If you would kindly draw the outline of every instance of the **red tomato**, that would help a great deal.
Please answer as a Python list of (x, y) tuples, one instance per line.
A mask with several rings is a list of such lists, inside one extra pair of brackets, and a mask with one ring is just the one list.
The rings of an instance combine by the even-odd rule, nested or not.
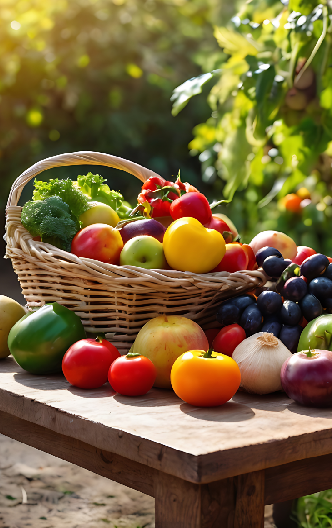
[(243, 250), (241, 245), (237, 243), (226, 244), (226, 253), (221, 261), (213, 271), (213, 272), (226, 271), (232, 273), (241, 270), (247, 269), (248, 260), (247, 253)]
[(233, 242), (233, 236), (229, 227), (223, 220), (217, 217), (212, 215), (212, 219), (211, 220), (205, 227), (209, 229), (214, 229), (222, 234), (226, 243), (230, 243)]
[(129, 396), (138, 396), (146, 394), (152, 387), (156, 379), (157, 371), (151, 360), (143, 356), (128, 353), (127, 356), (123, 356), (114, 361), (109, 369), (108, 378), (110, 384), (115, 391), (122, 395)]
[(258, 265), (257, 267), (256, 257), (250, 245), (245, 244), (241, 244), (242, 249), (246, 252), (248, 259), (247, 269), (249, 270), (253, 270), (257, 269)]
[(105, 339), (98, 338), (96, 339), (83, 339), (75, 343), (69, 348), (64, 356), (62, 363), (62, 368), (64, 376), (70, 384), (80, 388), (89, 389), (98, 388), (107, 382), (109, 369), (114, 360), (121, 357), (115, 346), (110, 343)]
[(204, 332), (206, 336), (210, 347), (212, 347), (212, 345), (213, 341), (216, 336), (220, 331), (220, 328), (212, 328), (204, 331)]
[(89, 258), (103, 262), (113, 264), (118, 264), (121, 251), (123, 247), (123, 242), (119, 230), (105, 224), (97, 223), (88, 226), (80, 230), (75, 236), (72, 241), (71, 248), (71, 252), (79, 257), (84, 257)]
[(313, 255), (316, 254), (316, 251), (309, 247), (305, 246), (298, 246), (297, 249), (297, 253), (296, 257), (291, 261), (296, 264), (301, 265), (302, 264), (304, 260)]
[(159, 199), (153, 199), (148, 203), (150, 204), (152, 208), (150, 213), (152, 218), (168, 216), (170, 216), (170, 208), (171, 204), (169, 201), (158, 198)]
[(246, 338), (246, 333), (242, 327), (235, 323), (231, 325), (226, 326), (219, 331), (213, 342), (213, 349), (217, 352), (222, 353), (228, 356), (232, 357), (232, 354), (237, 346)]
[(331, 257), (327, 257), (330, 263), (332, 263), (332, 258)]
[(204, 225), (210, 222), (212, 218), (212, 212), (208, 201), (206, 197), (202, 194), (198, 192), (189, 192), (174, 200), (170, 205), (170, 214), (174, 220), (185, 217), (191, 217), (195, 218)]

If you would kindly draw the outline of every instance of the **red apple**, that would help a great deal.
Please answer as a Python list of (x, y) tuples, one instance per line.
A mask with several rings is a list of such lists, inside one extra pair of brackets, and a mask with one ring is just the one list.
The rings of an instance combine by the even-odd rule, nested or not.
[[(228, 228), (223, 230), (229, 232), (232, 234), (232, 239), (230, 242), (238, 238), (238, 232), (234, 224), (226, 215), (219, 213), (214, 213), (212, 217), (212, 219), (218, 219), (225, 223), (226, 227)], [(211, 228), (216, 229), (216, 227), (204, 226)], [(217, 229), (218, 231), (222, 233), (223, 232), (219, 230), (221, 229)], [(220, 228), (222, 227), (220, 224)], [(224, 240), (227, 242), (229, 241)]]
[(121, 228), (120, 233), (124, 244), (129, 240), (135, 237), (140, 236), (150, 236), (156, 239), (160, 242), (162, 242), (166, 228), (159, 222), (154, 219), (146, 219), (142, 220), (139, 220), (132, 222), (127, 223), (124, 227)]
[(296, 257), (291, 261), (296, 264), (301, 265), (302, 264), (304, 260), (313, 255), (317, 253), (316, 251), (309, 247), (305, 246), (298, 246), (297, 249), (297, 253)]
[(233, 235), (231, 232), (230, 228), (226, 223), (225, 221), (221, 219), (216, 216), (212, 216), (212, 217), (211, 221), (207, 224), (204, 226), (209, 229), (213, 229), (221, 233), (223, 236), (226, 243), (230, 243), (233, 242)]
[(231, 243), (226, 245), (226, 253), (221, 261), (213, 271), (214, 272), (226, 271), (232, 273), (238, 271), (247, 269), (249, 259), (247, 254), (239, 243)]

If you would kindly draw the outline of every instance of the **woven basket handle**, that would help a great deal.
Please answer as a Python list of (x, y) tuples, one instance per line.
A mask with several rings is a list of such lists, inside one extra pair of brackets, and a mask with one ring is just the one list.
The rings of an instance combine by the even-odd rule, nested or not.
[(16, 206), (20, 198), (22, 191), (25, 186), (33, 177), (50, 168), (75, 165), (100, 165), (120, 169), (133, 175), (144, 183), (150, 176), (158, 176), (156, 173), (137, 164), (122, 158), (103, 153), (88, 151), (79, 151), (81, 152), (67, 153), (47, 158), (36, 163), (20, 175), (15, 181), (12, 186), (7, 203), (7, 207)]

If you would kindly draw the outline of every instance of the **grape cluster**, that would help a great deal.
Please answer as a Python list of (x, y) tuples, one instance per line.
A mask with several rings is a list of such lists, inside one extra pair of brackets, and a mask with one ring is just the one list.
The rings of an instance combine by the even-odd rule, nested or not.
[[(315, 254), (308, 258), (299, 266), (294, 264), (285, 266), (282, 272), (282, 276), (277, 283), (279, 293), (274, 291), (264, 291), (256, 298), (249, 295), (242, 295), (226, 301), (219, 306), (216, 317), (218, 322), (223, 326), (237, 323), (245, 330), (247, 337), (261, 331), (271, 333), (280, 339), (289, 350), (296, 352), (299, 339), (303, 328), (302, 324), (318, 317), (324, 312), (332, 313), (332, 266), (327, 257), (321, 254)], [(263, 248), (263, 256), (268, 255), (262, 261), (258, 251), (258, 266), (264, 266), (265, 262), (273, 258), (286, 262), (282, 257), (277, 255), (275, 248)]]

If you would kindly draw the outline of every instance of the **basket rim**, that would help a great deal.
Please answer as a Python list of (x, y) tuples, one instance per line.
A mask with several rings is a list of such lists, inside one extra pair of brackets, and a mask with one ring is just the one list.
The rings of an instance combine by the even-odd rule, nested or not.
[[(33, 240), (33, 236), (24, 228), (18, 216), (23, 208), (20, 206), (7, 206), (6, 255), (9, 259), (13, 257), (8, 254), (12, 249), (15, 252), (21, 252), (32, 257), (32, 259), (39, 261), (52, 261), (56, 260), (70, 266), (78, 265), (87, 271), (93, 269), (93, 274), (100, 277), (108, 277), (119, 281), (128, 280), (151, 281), (173, 282), (175, 280), (193, 285), (206, 284), (207, 289), (225, 282), (236, 280), (243, 282), (247, 282), (249, 286), (258, 287), (264, 285), (267, 280), (267, 276), (263, 270), (241, 270), (233, 273), (227, 272), (211, 272), (203, 274), (199, 274), (187, 271), (156, 269), (148, 269), (132, 266), (124, 266), (105, 263), (97, 260), (83, 257), (78, 257), (72, 253), (60, 249), (50, 244), (44, 242)], [(14, 238), (18, 237), (25, 242), (18, 248), (10, 243), (11, 237), (8, 237), (8, 231), (9, 223), (16, 223)], [(14, 221), (10, 218), (12, 214), (16, 217)]]

